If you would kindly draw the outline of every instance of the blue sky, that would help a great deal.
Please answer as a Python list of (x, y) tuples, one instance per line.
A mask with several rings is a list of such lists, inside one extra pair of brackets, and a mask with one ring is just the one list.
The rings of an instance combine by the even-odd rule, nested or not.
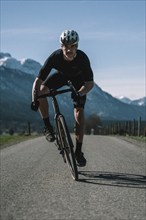
[(79, 49), (83, 50), (89, 57), (94, 74), (95, 82), (105, 91), (116, 97), (122, 95), (134, 99), (142, 97), (146, 95), (145, 92), (145, 1), (140, 0), (134, 1), (130, 0), (112, 1), (100, 1), (96, 0), (80, 1), (54, 1), (36, 1), (15, 1), (1, 0), (1, 52), (8, 52), (14, 57), (19, 60), (23, 58), (31, 58), (43, 64), (46, 59), (52, 52), (60, 47), (59, 38), (62, 31), (66, 29), (75, 29), (80, 36)]

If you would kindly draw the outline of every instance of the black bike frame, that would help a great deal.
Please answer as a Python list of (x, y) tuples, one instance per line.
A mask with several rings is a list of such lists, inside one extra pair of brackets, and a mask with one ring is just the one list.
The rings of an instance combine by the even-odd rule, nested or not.
[[(55, 96), (52, 96), (52, 104), (54, 111), (54, 118), (55, 122), (56, 134), (56, 141), (58, 145), (58, 140), (57, 135), (61, 136), (60, 135), (58, 126), (58, 122), (57, 121), (60, 116), (64, 118), (64, 117), (60, 112), (59, 106), (57, 100)], [(61, 137), (60, 138), (61, 140)]]
[[(69, 89), (56, 90), (52, 90), (48, 93), (43, 95), (41, 95), (37, 97), (38, 99), (41, 98), (51, 97), (52, 99), (52, 104), (54, 112), (54, 116), (56, 133), (56, 143), (58, 147), (58, 149), (62, 155), (65, 163), (67, 159), (67, 162), (70, 169), (72, 176), (74, 180), (78, 180), (78, 173), (77, 166), (75, 160), (75, 158), (73, 150), (73, 145), (72, 140), (68, 132), (69, 132), (67, 126), (66, 127), (66, 122), (64, 117), (61, 113), (59, 107), (59, 105), (55, 96), (59, 94), (65, 93), (68, 92), (76, 92), (74, 88), (70, 83), (69, 85)], [(67, 135), (67, 139), (70, 147), (69, 148), (71, 154), (71, 158), (69, 155), (67, 150), (66, 152), (66, 146), (65, 148), (63, 143), (62, 145), (62, 134), (60, 133), (60, 129), (59, 125), (61, 118), (63, 121), (61, 122), (63, 122), (66, 135)]]

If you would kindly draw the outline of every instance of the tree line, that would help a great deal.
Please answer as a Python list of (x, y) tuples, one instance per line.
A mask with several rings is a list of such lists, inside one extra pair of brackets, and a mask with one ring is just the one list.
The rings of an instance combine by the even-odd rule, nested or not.
[[(85, 119), (85, 134), (90, 135), (120, 135), (139, 136), (146, 136), (146, 121), (142, 121), (140, 116), (137, 120), (136, 119), (130, 120), (117, 121), (113, 120), (114, 121), (108, 120), (100, 120), (102, 119), (98, 116), (96, 115), (92, 115)], [(39, 125), (39, 121), (37, 125), (35, 125), (28, 121), (28, 122), (22, 124), (22, 126), (19, 122), (19, 127), (17, 123), (11, 123), (4, 131), (0, 130), (0, 134), (7, 133), (11, 135), (15, 134), (16, 133), (30, 135), (34, 132), (41, 133), (41, 129), (42, 130)], [(74, 130), (73, 126), (72, 128), (71, 126), (70, 131), (73, 132)], [(39, 130), (37, 129), (40, 128)]]
[(109, 120), (105, 121), (101, 121), (99, 117), (91, 116), (91, 118), (89, 118), (85, 126), (85, 132), (88, 134), (95, 134), (106, 135), (120, 135), (139, 136), (146, 136), (146, 121), (142, 121), (140, 116), (136, 121), (136, 119), (130, 120), (111, 121)]

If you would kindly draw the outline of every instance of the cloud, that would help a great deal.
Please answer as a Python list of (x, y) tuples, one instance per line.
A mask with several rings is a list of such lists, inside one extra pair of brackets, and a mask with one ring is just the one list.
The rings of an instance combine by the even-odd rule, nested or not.
[(145, 96), (146, 96), (146, 81), (145, 70), (140, 66), (132, 65), (134, 66), (130, 66), (123, 68), (110, 68), (97, 70), (94, 75), (94, 79), (97, 84), (105, 91), (109, 93), (115, 97), (118, 96), (124, 96), (128, 97), (132, 99), (141, 98)]
[(138, 40), (143, 40), (144, 42), (145, 36), (145, 32), (132, 32), (128, 31), (126, 32), (122, 31), (124, 32), (114, 31), (90, 31), (88, 32), (82, 32), (81, 34), (82, 40), (121, 40), (123, 41), (127, 40), (125, 41)]
[[(83, 29), (81, 30), (80, 28), (80, 35), (82, 40), (117, 40), (115, 39), (122, 40), (129, 40), (127, 41), (136, 40), (144, 40), (145, 38), (145, 32), (138, 32), (126, 31), (128, 32), (122, 31), (87, 31)], [(37, 34), (38, 35), (47, 35), (50, 31), (45, 27), (33, 27), (28, 28), (13, 28), (0, 30), (2, 35), (7, 35), (16, 36), (24, 34), (30, 35), (34, 34), (33, 35)], [(54, 38), (54, 37), (58, 36), (58, 32), (57, 29), (51, 29), (52, 37), (53, 40)]]
[(125, 96), (132, 99), (141, 98), (145, 96), (146, 96), (146, 88), (144, 80), (142, 79), (134, 78), (136, 79), (122, 79), (121, 77), (121, 80), (117, 79), (104, 79), (96, 80), (96, 77), (95, 80), (100, 87), (105, 91), (109, 93), (115, 97), (118, 96), (118, 97), (123, 96)]
[(12, 29), (7, 29), (1, 30), (1, 34), (4, 35), (9, 35), (13, 36), (17, 35), (16, 36), (24, 34), (26, 35), (27, 34), (31, 35), (29, 34), (45, 34), (49, 31), (48, 30), (39, 28), (14, 28)]

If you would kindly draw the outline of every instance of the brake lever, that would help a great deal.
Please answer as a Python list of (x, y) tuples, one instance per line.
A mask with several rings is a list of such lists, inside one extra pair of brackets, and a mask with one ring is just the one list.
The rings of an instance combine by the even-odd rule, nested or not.
[(35, 103), (38, 99), (38, 91), (36, 90), (34, 90), (34, 101)]

